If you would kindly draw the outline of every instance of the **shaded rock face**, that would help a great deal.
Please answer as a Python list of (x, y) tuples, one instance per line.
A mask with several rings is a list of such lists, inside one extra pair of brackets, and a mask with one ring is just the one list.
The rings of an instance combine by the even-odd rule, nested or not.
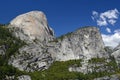
[(31, 80), (31, 77), (27, 75), (21, 75), (23, 76), (19, 76), (18, 79), (19, 80)]
[(0, 55), (5, 55), (5, 52), (6, 50), (4, 45), (3, 45), (1, 46), (0, 47)]
[(15, 76), (5, 76), (7, 77), (3, 80), (17, 80), (15, 79), (20, 80), (31, 80), (31, 77), (28, 75), (20, 75), (22, 76), (18, 76), (16, 79)]
[(114, 47), (113, 53), (110, 55), (114, 56), (115, 60), (116, 58), (116, 63), (117, 61), (119, 68), (120, 66), (120, 43), (115, 49)]
[(37, 39), (38, 40), (43, 41), (47, 40), (47, 41), (52, 39), (54, 35), (54, 33), (52, 29), (52, 28), (49, 27), (47, 21), (46, 17), (43, 12), (39, 11), (33, 11), (26, 13), (18, 16), (10, 22), (9, 28), (10, 28), (13, 33), (13, 35), (14, 35), (22, 40), (27, 41), (25, 42), (30, 42)]
[(101, 37), (99, 30), (95, 27), (88, 27), (80, 29), (79, 29), (72, 33), (67, 34), (59, 38), (58, 39), (58, 40), (54, 46), (53, 44), (53, 48), (50, 48), (48, 52), (50, 52), (53, 58), (58, 61), (64, 61), (74, 59), (88, 59), (86, 60), (96, 57), (106, 57), (108, 56), (105, 51), (104, 48), (104, 44)]
[(45, 47), (44, 45), (40, 43), (36, 44), (32, 43), (34, 44), (30, 44), (26, 45), (19, 49), (19, 53), (16, 53), (13, 57), (12, 55), (9, 61), (9, 64), (13, 64), (12, 65), (20, 70), (30, 72), (43, 70), (48, 69), (51, 64), (52, 64), (53, 60), (50, 54), (47, 53), (49, 52), (47, 52)]
[(120, 75), (116, 74), (114, 75), (106, 76), (98, 78), (93, 79), (95, 80), (120, 80)]

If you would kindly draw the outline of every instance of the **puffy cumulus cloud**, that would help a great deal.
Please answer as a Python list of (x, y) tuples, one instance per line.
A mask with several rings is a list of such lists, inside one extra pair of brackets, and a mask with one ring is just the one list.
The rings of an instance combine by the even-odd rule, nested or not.
[(92, 16), (91, 16), (94, 21), (96, 21), (98, 26), (107, 26), (109, 24), (114, 25), (116, 22), (119, 16), (119, 11), (116, 9), (112, 10), (109, 10), (105, 12), (101, 13), (99, 13), (95, 11), (92, 12)]
[(110, 35), (102, 34), (102, 37), (105, 44), (105, 46), (110, 46), (114, 48), (115, 47), (120, 43), (120, 29), (117, 30), (116, 31), (115, 29), (114, 34)]
[[(112, 9), (114, 10), (109, 10), (105, 12), (101, 13), (96, 12), (98, 11), (93, 11), (92, 14), (91, 18), (96, 22), (98, 26), (105, 26), (106, 27), (106, 31), (109, 33), (111, 33), (111, 29), (108, 27), (106, 26), (111, 25), (113, 25), (113, 27), (115, 23), (116, 23), (120, 13), (117, 9)], [(115, 47), (120, 43), (120, 29), (116, 30), (115, 30), (113, 34), (102, 34), (102, 37), (104, 42), (106, 46), (110, 46), (114, 48)]]

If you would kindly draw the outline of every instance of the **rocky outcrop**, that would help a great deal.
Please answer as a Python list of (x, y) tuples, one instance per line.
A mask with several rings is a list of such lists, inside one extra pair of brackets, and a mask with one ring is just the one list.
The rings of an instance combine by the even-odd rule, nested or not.
[(48, 69), (50, 65), (51, 65), (53, 61), (64, 61), (77, 59), (81, 59), (83, 60), (81, 70), (82, 71), (86, 70), (88, 64), (88, 60), (99, 57), (99, 58), (104, 57), (108, 57), (105, 50), (104, 49), (104, 44), (102, 40), (102, 38), (98, 29), (99, 28), (93, 27), (85, 27), (77, 30), (71, 33), (69, 33), (58, 38), (54, 38), (54, 33), (52, 29), (48, 26), (47, 20), (45, 16), (42, 12), (37, 11), (33, 11), (21, 15), (17, 17), (11, 21), (9, 27), (10, 31), (12, 31), (13, 35), (19, 38), (27, 43), (28, 44), (24, 46), (19, 49), (9, 60), (9, 64), (11, 64), (15, 67), (23, 71), (31, 72), (34, 71), (38, 71), (46, 69)]
[(15, 79), (20, 80), (31, 80), (31, 77), (28, 75), (22, 75), (17, 77), (13, 76), (7, 76), (6, 74), (6, 78), (3, 80), (17, 80)]
[(120, 75), (116, 74), (114, 75), (106, 76), (98, 78), (93, 79), (95, 80), (120, 80)]
[(110, 55), (114, 56), (115, 60), (116, 58), (116, 63), (117, 61), (119, 68), (120, 66), (120, 43), (115, 49), (114, 47), (113, 53)]
[(47, 20), (43, 12), (39, 11), (33, 11), (26, 13), (19, 16), (14, 19), (10, 22), (9, 29), (15, 37), (16, 37), (22, 40), (28, 44), (24, 46), (18, 50), (19, 51), (14, 54), (16, 55), (11, 56), (11, 58), (9, 60), (9, 64), (10, 64), (19, 69), (20, 70), (30, 72), (30, 71), (34, 71), (38, 70), (37, 71), (46, 69), (50, 66), (53, 61), (50, 55), (46, 50), (46, 46), (48, 41), (52, 40), (54, 37), (54, 33), (52, 29), (48, 25)]
[(99, 31), (96, 27), (84, 27), (86, 28), (82, 28), (75, 31), (71, 33), (69, 33), (60, 37), (52, 42), (51, 44), (55, 44), (53, 45), (54, 46), (50, 45), (51, 47), (48, 52), (50, 52), (53, 58), (57, 61), (63, 61), (75, 59), (88, 59), (86, 60), (96, 57), (108, 57), (108, 56), (105, 51), (104, 48), (104, 44), (102, 40), (101, 35)]
[(18, 77), (17, 76), (18, 80), (31, 80), (31, 77), (27, 75), (23, 75)]
[(26, 45), (19, 49), (19, 52), (17, 53), (13, 56), (12, 55), (9, 61), (9, 64), (11, 64), (15, 67), (23, 71), (31, 72), (36, 71), (45, 70), (43, 69), (48, 69), (51, 64), (53, 61), (53, 60), (50, 54), (48, 54), (47, 49), (46, 51), (45, 45), (44, 45), (40, 43), (36, 43), (38, 44), (32, 43), (34, 44), (30, 44)]
[(46, 17), (43, 12), (39, 11), (32, 11), (27, 13), (26, 13), (18, 16), (10, 22), (10, 23), (9, 27), (14, 36), (15, 36), (19, 38), (24, 41), (28, 42), (29, 43), (35, 41), (33, 40), (47, 41), (53, 39), (54, 35), (54, 30), (53, 32), (52, 28), (49, 27), (47, 21)]
[(5, 55), (5, 52), (6, 50), (4, 45), (1, 45), (0, 48), (0, 55)]
[[(69, 33), (60, 37), (55, 40), (51, 42), (50, 48), (48, 48), (48, 52), (51, 54), (52, 58), (56, 61), (65, 61), (69, 60), (82, 59), (82, 62), (80, 64), (83, 66), (77, 67), (79, 66), (75, 67), (71, 67), (68, 69), (71, 73), (72, 71), (76, 72), (80, 72), (85, 73), (85, 74), (89, 72), (93, 72), (92, 67), (91, 69), (92, 64), (89, 64), (89, 60), (91, 60), (93, 58), (108, 58), (109, 56), (105, 50), (104, 43), (103, 43), (101, 35), (98, 29), (99, 28), (93, 27), (86, 27), (79, 29), (71, 33)], [(106, 70), (105, 68), (103, 71)], [(91, 66), (88, 66), (89, 65)]]
[[(71, 72), (81, 72), (85, 74), (88, 74), (86, 73), (91, 72), (91, 73), (95, 70), (91, 67), (94, 67), (92, 66), (97, 64), (90, 64), (89, 61), (90, 60), (93, 58), (108, 58), (109, 56), (105, 50), (105, 47), (103, 42), (102, 39), (101, 35), (98, 29), (99, 28), (93, 27), (85, 27), (80, 29), (79, 29), (71, 33), (69, 33), (60, 37), (56, 40), (54, 40), (52, 44), (54, 43), (55, 44), (51, 47), (53, 48), (49, 48), (48, 52), (50, 52), (54, 60), (58, 61), (62, 61), (78, 59), (82, 59), (82, 62), (80, 63), (82, 66), (73, 67), (75, 66), (69, 67), (68, 71), (69, 70)], [(102, 68), (97, 70), (98, 72), (100, 71), (104, 71), (108, 69), (106, 68), (107, 69), (102, 69)], [(98, 63), (98, 66), (103, 66), (104, 68), (104, 65), (99, 65)]]
[(118, 69), (117, 66), (117, 62), (116, 64), (115, 59), (109, 58), (93, 58), (91, 59), (87, 61), (88, 60), (82, 60), (84, 61), (79, 63), (81, 63), (81, 66), (74, 66), (74, 65), (69, 67), (68, 71), (69, 70), (71, 72), (81, 72), (85, 74), (92, 73), (96, 72), (94, 73), (104, 72), (109, 73), (113, 73)]

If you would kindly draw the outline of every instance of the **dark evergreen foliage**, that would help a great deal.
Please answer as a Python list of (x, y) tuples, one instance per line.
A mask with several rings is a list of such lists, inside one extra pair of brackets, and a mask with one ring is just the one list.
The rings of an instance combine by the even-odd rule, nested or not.
[(0, 24), (0, 46), (5, 46), (5, 54), (4, 55), (0, 55), (0, 80), (4, 80), (5, 78), (5, 76), (10, 76), (18, 74), (20, 72), (18, 70), (10, 65), (8, 65), (8, 61), (11, 55), (13, 55), (17, 52), (19, 48), (23, 46), (25, 43), (22, 41), (12, 36), (12, 35), (9, 31), (9, 30), (6, 25), (4, 25)]

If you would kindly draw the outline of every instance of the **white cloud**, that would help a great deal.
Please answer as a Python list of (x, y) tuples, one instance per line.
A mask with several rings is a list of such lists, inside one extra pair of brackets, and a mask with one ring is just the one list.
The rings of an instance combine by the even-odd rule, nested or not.
[(93, 20), (97, 19), (98, 15), (98, 12), (94, 11), (91, 13), (95, 16), (91, 16), (92, 20)]
[(111, 29), (107, 27), (106, 30), (108, 33), (111, 33)]
[(113, 32), (115, 33), (119, 33), (120, 35), (120, 29), (118, 29)]
[(102, 26), (107, 26), (108, 24), (105, 18), (101, 18), (103, 19), (97, 20), (97, 25)]
[(98, 16), (98, 12), (94, 11), (93, 10), (93, 15), (94, 15)]
[[(95, 21), (96, 21), (97, 25), (100, 26), (105, 26), (106, 27), (106, 31), (109, 33), (111, 33), (111, 29), (108, 27), (106, 26), (111, 25), (113, 25), (113, 27), (115, 23), (116, 23), (120, 13), (117, 9), (112, 9), (114, 10), (109, 10), (105, 12), (101, 13), (96, 12), (98, 11), (93, 11), (92, 14), (91, 18)], [(117, 30), (116, 31), (115, 29), (114, 34), (109, 35), (111, 34), (102, 34), (102, 37), (104, 42), (106, 46), (110, 46), (114, 48), (115, 47), (120, 43), (120, 29)]]
[(109, 22), (109, 23), (113, 25), (116, 23), (116, 20), (111, 19), (107, 21)]
[(118, 17), (118, 13), (119, 13), (117, 9), (113, 9), (115, 10), (109, 10), (105, 12), (100, 14), (100, 15), (109, 19), (114, 19), (112, 18), (117, 19)]
[(105, 44), (105, 46), (110, 46), (114, 48), (115, 47), (120, 43), (120, 30), (118, 29), (119, 30), (115, 30), (113, 35), (110, 35), (102, 34), (102, 37)]
[(116, 22), (119, 16), (119, 11), (116, 9), (112, 10), (109, 10), (105, 12), (101, 13), (99, 13), (95, 11), (92, 12), (92, 19), (95, 20), (96, 20), (98, 26), (107, 26), (109, 24), (114, 25)]

